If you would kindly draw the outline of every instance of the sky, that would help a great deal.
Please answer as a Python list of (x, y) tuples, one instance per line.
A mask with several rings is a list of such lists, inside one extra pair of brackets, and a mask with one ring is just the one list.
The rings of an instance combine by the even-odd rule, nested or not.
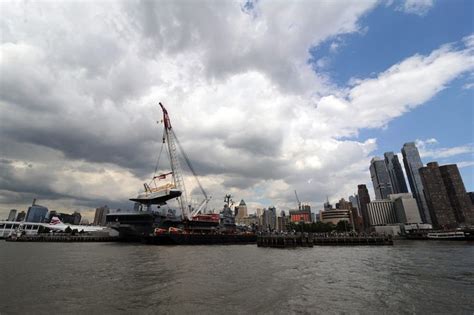
[[(50, 209), (70, 212), (77, 210), (90, 217), (94, 209), (105, 204), (112, 208), (131, 209), (133, 205), (128, 199), (135, 196), (153, 175), (162, 140), (161, 112), (157, 102), (162, 102), (168, 110), (175, 133), (208, 194), (213, 196), (210, 208), (221, 209), (225, 194), (231, 193), (235, 201), (245, 200), (251, 213), (255, 208), (273, 206), (285, 210), (296, 207), (294, 191), (317, 212), (328, 197), (333, 203), (354, 193), (358, 184), (367, 184), (373, 196), (368, 168), (371, 158), (392, 150), (399, 154), (404, 142), (417, 142), (423, 162), (458, 163), (467, 191), (474, 191), (474, 131), (473, 127), (474, 81), (474, 2), (457, 0), (353, 1), (131, 1), (1, 1), (0, 8), (0, 217), (6, 217), (10, 209), (26, 210), (34, 198)], [(185, 167), (186, 188), (196, 202), (200, 201), (196, 182)], [(157, 172), (169, 171), (166, 159), (162, 159)]]

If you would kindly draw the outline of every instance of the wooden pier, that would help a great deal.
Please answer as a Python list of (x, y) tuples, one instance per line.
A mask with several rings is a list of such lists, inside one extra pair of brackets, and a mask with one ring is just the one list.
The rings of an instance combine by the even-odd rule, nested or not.
[(257, 246), (262, 247), (274, 247), (278, 248), (299, 247), (313, 247), (313, 239), (311, 235), (262, 235), (257, 237)]
[(314, 237), (313, 241), (315, 245), (343, 246), (360, 245), (393, 245), (393, 241), (392, 237), (388, 236), (345, 236), (347, 237), (341, 236), (337, 236), (335, 237)]
[(322, 236), (310, 234), (298, 235), (259, 235), (257, 238), (257, 245), (260, 247), (288, 248), (293, 247), (313, 247), (314, 245), (329, 246), (347, 246), (370, 245), (374, 246), (393, 245), (393, 240), (391, 236), (380, 235), (376, 236), (343, 236), (339, 235), (333, 236)]

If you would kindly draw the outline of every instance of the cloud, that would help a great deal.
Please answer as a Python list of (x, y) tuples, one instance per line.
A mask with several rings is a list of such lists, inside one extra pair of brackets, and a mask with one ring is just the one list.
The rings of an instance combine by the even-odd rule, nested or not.
[[(228, 192), (253, 204), (269, 202), (281, 208), (294, 207), (293, 190), (297, 190), (302, 201), (313, 203), (315, 208), (328, 196), (336, 198), (353, 193), (357, 184), (368, 182), (367, 167), (370, 156), (377, 146), (376, 139), (355, 140), (346, 138), (357, 134), (360, 129), (384, 127), (391, 120), (424, 103), (449, 84), (450, 80), (472, 69), (472, 53), (466, 45), (454, 44), (441, 47), (427, 56), (413, 55), (374, 77), (362, 79), (347, 87), (338, 87), (325, 75), (314, 70), (308, 63), (310, 49), (343, 34), (357, 33), (364, 29), (359, 20), (377, 5), (374, 1), (300, 2), (253, 2), (249, 5), (231, 1), (190, 3), (139, 1), (125, 1), (110, 3), (71, 3), (3, 2), (2, 9), (0, 56), (0, 140), (1, 154), (0, 209), (6, 211), (12, 206), (20, 209), (34, 197), (44, 198), (43, 204), (53, 207), (75, 207), (85, 210), (104, 204), (124, 208), (152, 174), (161, 144), (161, 114), (157, 102), (162, 101), (170, 113), (173, 127), (204, 186), (215, 199), (210, 207), (221, 208), (223, 195)], [(198, 191), (189, 171), (185, 169), (187, 192)], [(164, 163), (159, 171), (164, 171), (169, 167)]]
[(427, 14), (427, 13), (431, 8), (434, 4), (434, 0), (404, 0), (402, 5), (400, 5), (397, 9), (406, 13), (411, 14), (415, 14), (421, 16), (423, 16)]
[(438, 141), (432, 137), (431, 139), (423, 140), (417, 139), (415, 142), (420, 152), (420, 156), (424, 158), (441, 159), (445, 159), (464, 154), (470, 154), (472, 158), (474, 152), (474, 146), (471, 144), (467, 144), (459, 146), (451, 147), (448, 148), (444, 147), (438, 147)]
[[(338, 130), (339, 136), (350, 136), (356, 134), (360, 128), (382, 128), (391, 120), (402, 115), (410, 110), (423, 104), (446, 87), (449, 82), (460, 75), (474, 69), (473, 51), (471, 47), (456, 48), (455, 45), (444, 45), (426, 56), (416, 54), (392, 66), (387, 70), (379, 74), (374, 78), (352, 80), (353, 86), (340, 96), (330, 95), (322, 97), (318, 103), (318, 111), (322, 120), (330, 124), (343, 127)], [(343, 124), (350, 119), (351, 124)]]
[(462, 168), (474, 166), (474, 161), (463, 161), (455, 163), (457, 164), (458, 168)]

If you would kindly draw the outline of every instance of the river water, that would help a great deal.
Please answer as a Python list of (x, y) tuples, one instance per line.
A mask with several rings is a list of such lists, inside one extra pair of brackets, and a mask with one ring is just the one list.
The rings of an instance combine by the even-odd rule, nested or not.
[(291, 249), (259, 248), (255, 245), (209, 246), (150, 246), (135, 244), (101, 243), (16, 243), (0, 241), (0, 314), (34, 313), (39, 314), (79, 313), (102, 314), (106, 313), (183, 314), (337, 314), (341, 313), (378, 314), (382, 313), (431, 314), (474, 314), (474, 244), (461, 242), (399, 241), (394, 246), (354, 247), (322, 247)]

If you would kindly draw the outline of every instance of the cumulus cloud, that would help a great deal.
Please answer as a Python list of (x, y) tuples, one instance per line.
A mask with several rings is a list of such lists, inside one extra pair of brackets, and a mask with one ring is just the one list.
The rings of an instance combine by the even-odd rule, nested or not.
[(427, 13), (431, 8), (434, 4), (434, 0), (404, 0), (402, 4), (398, 7), (398, 9), (406, 13), (411, 14), (415, 14), (421, 16), (423, 16), (427, 14)]
[[(430, 99), (453, 79), (473, 67), (472, 52), (468, 45), (446, 45), (425, 56), (415, 54), (372, 78), (360, 79), (350, 86), (340, 88), (308, 64), (309, 49), (340, 35), (362, 31), (359, 19), (377, 4), (372, 1), (303, 2), (278, 2), (260, 1), (243, 3), (235, 1), (209, 2), (181, 2), (125, 1), (109, 3), (2, 2), (0, 57), (0, 111), (1, 155), (0, 208), (6, 212), (10, 206), (20, 208), (33, 197), (43, 198), (53, 206), (86, 209), (107, 203), (122, 208), (151, 176), (161, 144), (160, 112), (157, 102), (162, 100), (170, 113), (174, 130), (192, 161), (202, 183), (214, 198), (212, 207), (220, 208), (223, 194), (229, 192), (254, 204), (271, 203), (282, 208), (294, 206), (293, 189), (297, 190), (302, 200), (316, 204), (323, 201), (326, 195), (336, 198), (352, 193), (358, 183), (367, 182), (367, 162), (377, 145), (375, 139), (349, 140), (344, 137), (356, 135), (361, 128), (377, 128)], [(196, 183), (186, 175), (186, 187), (189, 192), (197, 191)]]
[(474, 147), (472, 143), (459, 146), (449, 147), (439, 147), (439, 142), (433, 138), (423, 140), (418, 138), (415, 142), (419, 150), (421, 157), (425, 158), (438, 159), (445, 159), (464, 154), (470, 154), (472, 158), (474, 151)]

